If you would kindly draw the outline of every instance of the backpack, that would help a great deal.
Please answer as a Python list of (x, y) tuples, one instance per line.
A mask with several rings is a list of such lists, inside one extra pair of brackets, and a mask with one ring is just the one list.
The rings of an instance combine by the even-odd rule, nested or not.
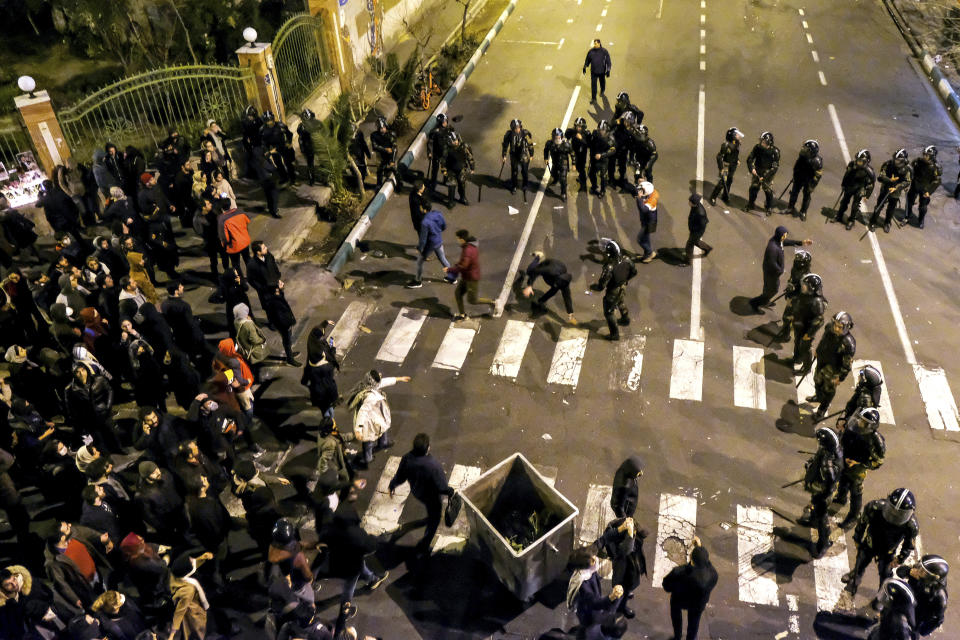
[(203, 237), (205, 233), (205, 230), (209, 223), (206, 220), (204, 215), (202, 211), (197, 211), (194, 215), (192, 222), (192, 226), (194, 230), (199, 236)]

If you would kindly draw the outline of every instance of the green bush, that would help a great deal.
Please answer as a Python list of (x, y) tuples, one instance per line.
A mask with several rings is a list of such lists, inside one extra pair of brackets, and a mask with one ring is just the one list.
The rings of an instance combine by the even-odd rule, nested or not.
[[(408, 106), (410, 100), (414, 92), (417, 80), (417, 71), (420, 65), (421, 55), (421, 50), (417, 46), (397, 73), (396, 80), (391, 89), (391, 95), (395, 101), (398, 107), (398, 119), (404, 114)], [(395, 120), (394, 127), (398, 126)], [(400, 135), (400, 130), (396, 132)]]

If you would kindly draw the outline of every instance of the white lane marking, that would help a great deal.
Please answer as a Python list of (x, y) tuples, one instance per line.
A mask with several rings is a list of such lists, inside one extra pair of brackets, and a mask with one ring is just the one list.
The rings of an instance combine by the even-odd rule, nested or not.
[[(616, 518), (610, 506), (610, 500), (613, 488), (609, 485), (603, 485), (589, 484), (585, 506), (580, 515), (581, 519), (578, 535), (579, 546), (588, 546), (593, 544), (603, 533), (608, 523)], [(609, 560), (604, 560), (599, 570), (601, 577), (609, 578), (612, 573), (612, 566)]]
[(595, 30), (596, 32), (600, 32), (602, 29), (602, 23), (598, 23)]
[(700, 17), (700, 23), (701, 25), (705, 24), (706, 16), (703, 14), (701, 14)]
[(802, 20), (802, 25), (805, 30), (809, 28), (806, 20)]
[[(434, 553), (459, 553), (465, 546), (469, 533), (469, 527), (465, 510), (461, 510), (452, 527), (447, 528), (442, 522), (434, 539), (431, 546)], [(456, 464), (451, 471), (448, 481), (449, 487), (459, 491), (474, 481), (481, 473), (481, 468)]]
[(705, 29), (701, 29), (700, 32), (700, 37), (702, 41), (705, 38), (706, 34), (706, 33)]
[(432, 367), (450, 370), (459, 372), (468, 354), (477, 331), (473, 328), (462, 326), (451, 323), (448, 329), (432, 364)]
[[(879, 410), (881, 424), (887, 424), (894, 425), (895, 421), (889, 394), (888, 382), (884, 375), (880, 361), (866, 360), (854, 360), (852, 364), (852, 371), (858, 374), (861, 369), (868, 365), (872, 366), (877, 369), (884, 381), (881, 391), (880, 407)], [(851, 375), (852, 387), (856, 386), (858, 375)]]
[(700, 60), (699, 67), (700, 71), (705, 71), (706, 69), (706, 63), (704, 60)]
[(800, 17), (805, 15), (804, 10), (805, 9), (800, 8), (801, 9), (798, 9)]
[(576, 387), (580, 373), (583, 357), (587, 345), (589, 330), (569, 327), (564, 327), (560, 333), (547, 378), (547, 384), (558, 384)]
[(799, 608), (799, 601), (798, 596), (789, 593), (786, 597), (788, 610), (791, 612), (788, 619), (788, 629), (790, 633), (799, 635), (800, 631), (798, 610)]
[(764, 350), (761, 348), (733, 346), (734, 390), (734, 405), (766, 411), (765, 382)]
[(802, 405), (806, 403), (806, 397), (814, 395), (816, 390), (813, 379), (816, 363), (815, 358), (811, 365), (810, 372), (801, 380), (800, 376), (794, 376), (797, 396), (797, 401), (798, 405)]
[(401, 364), (415, 343), (417, 336), (427, 317), (426, 311), (405, 307), (400, 310), (377, 354), (375, 359)]
[(813, 39), (811, 34), (807, 33), (806, 36), (806, 38), (809, 44), (813, 44)]
[(409, 482), (397, 487), (392, 498), (389, 493), (389, 483), (396, 473), (400, 462), (400, 456), (390, 456), (380, 477), (374, 494), (361, 522), (361, 527), (372, 535), (378, 535), (388, 532), (395, 531), (398, 527), (404, 504), (410, 493)]
[(700, 4), (700, 8), (702, 9), (706, 9), (706, 0), (701, 0)]
[(559, 51), (562, 47), (565, 41), (565, 38), (562, 37), (558, 44), (557, 48)]
[(827, 82), (824, 74), (823, 71), (818, 71), (818, 76), (820, 81), (823, 86), (827, 86)]
[[(852, 609), (853, 600), (845, 590), (840, 578), (850, 570), (846, 541), (842, 529), (838, 529), (834, 521), (831, 528), (835, 536), (839, 530), (840, 535), (826, 552), (822, 558), (814, 560), (815, 582), (817, 597), (817, 611), (834, 611), (835, 609), (848, 610)], [(815, 531), (811, 530), (815, 536)]]
[(502, 42), (520, 44), (551, 45), (549, 46), (560, 44), (560, 42), (554, 41), (546, 41), (524, 40), (502, 40)]
[(553, 69), (553, 65), (546, 65), (545, 68), (545, 70), (549, 71)]
[(696, 498), (681, 495), (669, 494), (661, 494), (659, 505), (657, 541), (655, 551), (654, 570), (650, 585), (655, 588), (661, 588), (663, 579), (676, 565), (667, 555), (663, 548), (663, 543), (667, 538), (676, 537), (683, 541), (689, 551), (695, 534), (696, 522), (697, 502)]
[(933, 429), (951, 431), (960, 431), (960, 416), (943, 368), (927, 368), (921, 365), (913, 365), (914, 371), (919, 385), (922, 399), (924, 403), (929, 426)]
[(661, 20), (664, 1), (665, 0), (659, 0), (658, 10), (657, 13), (656, 18)]
[(670, 390), (670, 398), (701, 401), (702, 397), (704, 343), (700, 341), (678, 339), (674, 341)]
[(758, 555), (765, 556), (771, 561), (774, 544), (773, 533), (773, 511), (767, 508), (752, 506), (744, 506), (737, 504), (738, 574), (739, 598), (744, 602), (774, 606), (779, 606), (777, 581), (775, 572), (772, 568), (759, 570), (755, 567), (754, 557)]
[(841, 127), (835, 106), (832, 103), (828, 105), (828, 110), (841, 150), (845, 163), (849, 163), (851, 158), (849, 150), (847, 146), (846, 140)]
[(534, 327), (534, 323), (515, 320), (509, 320), (502, 335), (490, 369), (491, 374), (515, 379), (518, 375), (522, 360)]
[(813, 59), (815, 63), (819, 63), (819, 56), (817, 51), (812, 49), (811, 54)]
[(643, 353), (646, 341), (646, 336), (640, 335), (634, 335), (619, 343), (616, 352), (614, 366), (611, 370), (609, 378), (609, 389), (614, 390), (636, 392), (640, 387), (643, 359)]
[(569, 18), (568, 20), (567, 18), (567, 23), (573, 23), (574, 21), (574, 19), (573, 18)]
[(700, 53), (701, 55), (705, 55), (706, 53), (706, 48), (705, 44), (701, 44), (700, 47)]
[(329, 335), (333, 341), (340, 359), (351, 349), (358, 337), (365, 320), (373, 311), (375, 307), (375, 302), (353, 301), (348, 306), (339, 319)]
[(601, 13), (601, 17), (606, 17), (607, 13), (607, 9), (605, 8), (604, 8)]
[[(498, 317), (502, 315), (507, 301), (512, 292), (513, 285), (519, 266), (520, 262), (524, 255), (535, 220), (543, 199), (550, 173), (545, 171), (518, 242), (500, 294), (497, 298), (493, 316)], [(573, 91), (560, 127), (564, 131), (567, 127), (581, 90), (581, 85), (577, 84)]]
[[(694, 247), (691, 259), (691, 295), (690, 318), (690, 340), (704, 341), (704, 332), (701, 322), (702, 278), (702, 252), (698, 247)], [(699, 88), (698, 101), (698, 115), (696, 169), (697, 191), (702, 193), (703, 187), (705, 148), (705, 88), (702, 83)], [(701, 61), (701, 70), (705, 69), (705, 61)]]

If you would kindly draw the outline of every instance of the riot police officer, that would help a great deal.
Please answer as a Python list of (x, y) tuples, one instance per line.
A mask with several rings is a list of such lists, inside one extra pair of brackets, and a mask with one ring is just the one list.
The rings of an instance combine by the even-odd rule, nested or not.
[(836, 489), (841, 473), (843, 452), (840, 440), (836, 433), (827, 426), (817, 427), (815, 432), (818, 448), (814, 455), (806, 462), (803, 481), (804, 489), (811, 494), (811, 501), (797, 521), (798, 525), (816, 527), (819, 537), (812, 553), (815, 558), (820, 558), (831, 544), (827, 510), (828, 501)]
[(854, 323), (848, 312), (840, 311), (832, 319), (828, 327), (824, 332), (816, 350), (817, 366), (814, 374), (815, 394), (807, 398), (807, 402), (818, 402), (819, 406), (813, 418), (817, 421), (823, 418), (836, 392), (837, 383), (845, 380), (850, 371), (856, 350), (856, 341), (850, 332)]
[[(629, 312), (625, 303), (625, 289), (627, 284), (637, 273), (633, 261), (622, 253), (618, 244), (606, 238), (604, 247), (606, 258), (598, 283), (592, 285), (592, 289), (605, 291), (603, 299), (603, 313), (609, 329), (608, 340), (614, 341), (619, 340), (619, 326), (626, 326), (630, 323)], [(615, 320), (615, 311), (619, 312), (620, 316), (619, 320)]]
[(847, 585), (844, 589), (852, 595), (856, 593), (864, 572), (872, 560), (876, 558), (881, 581), (891, 576), (894, 555), (899, 545), (900, 551), (896, 558), (896, 564), (903, 564), (915, 547), (915, 541), (920, 529), (915, 514), (916, 501), (913, 493), (905, 488), (897, 488), (885, 499), (872, 500), (866, 506), (859, 519), (853, 538), (857, 546), (857, 554), (853, 569), (842, 577), (841, 581)]
[(511, 171), (511, 177), (510, 188), (511, 194), (515, 194), (518, 180), (522, 180), (522, 190), (527, 190), (529, 164), (535, 144), (529, 131), (523, 128), (522, 122), (518, 119), (513, 119), (510, 124), (510, 128), (504, 135), (502, 142), (502, 161), (505, 162), (509, 156)]
[(396, 170), (397, 139), (395, 133), (389, 130), (386, 119), (380, 116), (376, 123), (376, 130), (370, 134), (370, 142), (374, 152), (379, 155), (379, 162), (377, 170), (377, 181), (376, 188), (380, 188), (387, 177), (395, 174)]
[(260, 160), (258, 153), (253, 150), (258, 149), (263, 145), (259, 134), (264, 123), (253, 105), (247, 107), (244, 118), (241, 122), (242, 146), (245, 152), (246, 162), (247, 177), (252, 178), (256, 178), (256, 171), (255, 166)]
[(631, 158), (632, 153), (635, 147), (637, 133), (636, 128), (636, 115), (631, 111), (626, 111), (619, 118), (614, 119), (613, 130), (613, 137), (616, 150), (615, 158), (611, 158), (609, 165), (609, 180), (611, 184), (618, 184), (614, 172), (619, 168), (620, 178), (620, 184), (627, 188), (627, 165)]
[(427, 141), (427, 146), (429, 170), (429, 177), (428, 184), (430, 189), (434, 189), (436, 184), (437, 175), (441, 168), (441, 163), (449, 137), (450, 132), (454, 130), (446, 114), (438, 114), (435, 119), (436, 124), (428, 136)]
[(848, 514), (839, 526), (844, 529), (848, 528), (856, 522), (861, 510), (863, 493), (863, 484), (867, 471), (879, 468), (883, 463), (886, 451), (884, 438), (878, 431), (880, 417), (877, 408), (864, 408), (848, 419), (837, 422), (844, 424), (841, 439), (844, 455), (844, 464), (837, 494), (833, 502), (845, 506), (849, 492), (850, 504)]
[(793, 168), (793, 183), (788, 202), (790, 211), (795, 212), (795, 205), (801, 191), (804, 193), (799, 213), (801, 220), (805, 220), (810, 203), (812, 194), (820, 181), (823, 169), (822, 158), (819, 153), (820, 148), (817, 140), (811, 139), (804, 142)]
[(260, 131), (261, 142), (265, 149), (269, 151), (272, 161), (277, 168), (282, 182), (297, 183), (295, 167), (295, 156), (292, 144), (293, 135), (285, 123), (278, 122), (271, 111), (265, 111), (262, 117), (264, 123)]
[(854, 160), (850, 161), (847, 166), (841, 184), (842, 194), (834, 221), (842, 223), (847, 208), (852, 199), (851, 217), (846, 224), (846, 230), (852, 229), (859, 214), (861, 200), (870, 197), (873, 191), (876, 180), (875, 172), (870, 164), (872, 156), (868, 150), (862, 149), (857, 154)]
[(653, 177), (652, 171), (654, 165), (658, 158), (658, 152), (655, 143), (649, 136), (647, 125), (638, 125), (636, 128), (636, 135), (633, 150), (633, 159), (635, 170), (635, 180), (638, 185), (642, 181), (653, 182)]
[(781, 329), (775, 337), (774, 341), (783, 342), (790, 337), (798, 297), (800, 293), (802, 278), (810, 272), (812, 257), (808, 251), (800, 249), (795, 252), (789, 278), (784, 291), (784, 295), (787, 301), (783, 312)]
[(931, 195), (941, 185), (942, 167), (937, 161), (937, 148), (931, 144), (924, 149), (922, 157), (915, 159), (912, 164), (913, 178), (906, 200), (906, 219), (908, 223), (913, 213), (914, 204), (919, 198), (918, 217), (918, 225), (922, 230)]
[(444, 146), (442, 162), (442, 168), (444, 180), (448, 187), (448, 208), (453, 208), (455, 189), (459, 194), (459, 203), (466, 205), (471, 204), (466, 198), (466, 180), (468, 175), (475, 170), (475, 161), (470, 147), (464, 142), (456, 131), (451, 130), (448, 134), (448, 140)]
[(615, 124), (619, 124), (620, 119), (624, 114), (629, 112), (634, 114), (635, 125), (643, 124), (644, 112), (631, 102), (627, 91), (622, 91), (618, 94), (615, 106), (613, 120)]
[(826, 302), (822, 296), (822, 278), (813, 272), (803, 276), (801, 281), (800, 294), (796, 299), (794, 315), (792, 325), (795, 340), (793, 358), (793, 367), (809, 368), (811, 360), (811, 352), (813, 340), (823, 323), (823, 315), (826, 309)]
[[(927, 636), (941, 626), (944, 620), (948, 601), (946, 582), (949, 566), (946, 560), (939, 555), (927, 554), (911, 566), (903, 565), (894, 570), (894, 577), (907, 583), (916, 598), (915, 620), (917, 633), (922, 636)], [(877, 608), (886, 609), (889, 602), (882, 590), (877, 599)]]
[(871, 231), (877, 227), (881, 207), (886, 203), (886, 213), (883, 227), (885, 232), (889, 233), (893, 214), (896, 207), (899, 203), (900, 194), (910, 187), (912, 180), (912, 171), (908, 163), (908, 155), (906, 150), (901, 148), (889, 159), (884, 162), (877, 177), (882, 187), (869, 222), (869, 227)]
[(574, 122), (574, 126), (566, 130), (565, 136), (571, 145), (573, 153), (574, 161), (578, 174), (579, 191), (587, 191), (587, 178), (586, 161), (589, 149), (589, 144), (590, 134), (587, 128), (587, 123), (584, 117), (577, 117)]
[(838, 421), (838, 426), (844, 427), (843, 422), (862, 409), (869, 408), (879, 409), (882, 392), (883, 380), (879, 371), (874, 366), (867, 364), (858, 373), (858, 381), (853, 392), (844, 409), (844, 414)]
[(738, 128), (732, 127), (727, 130), (725, 138), (716, 157), (719, 174), (719, 178), (709, 199), (711, 205), (716, 206), (716, 199), (719, 195), (724, 203), (729, 204), (730, 198), (730, 190), (735, 172), (740, 162), (739, 157), (741, 141), (745, 135)]
[(297, 128), (297, 132), (300, 150), (304, 157), (307, 166), (308, 182), (311, 187), (315, 182), (315, 149), (313, 141), (313, 133), (319, 129), (322, 125), (316, 118), (314, 112), (309, 109), (304, 109), (301, 115), (301, 121)]
[(603, 197), (607, 184), (608, 165), (610, 158), (616, 154), (616, 148), (610, 133), (608, 124), (606, 120), (600, 120), (597, 127), (591, 135), (589, 140), (591, 192)]
[(761, 189), (764, 191), (765, 197), (764, 211), (768, 216), (772, 214), (772, 208), (774, 197), (772, 183), (779, 168), (780, 152), (774, 143), (774, 138), (772, 132), (766, 131), (761, 134), (759, 141), (753, 148), (747, 159), (747, 166), (751, 173), (751, 181), (748, 200), (745, 210), (749, 211), (755, 208), (756, 197)]
[(915, 627), (917, 600), (909, 584), (898, 578), (891, 578), (883, 581), (878, 597), (884, 602), (883, 611), (878, 622), (870, 631), (867, 640), (916, 640)]
[(353, 136), (348, 146), (349, 155), (353, 158), (359, 172), (361, 182), (366, 179), (368, 174), (366, 161), (372, 155), (363, 132), (356, 124), (350, 124), (354, 132)]
[(548, 163), (551, 176), (550, 185), (555, 182), (559, 183), (561, 200), (567, 202), (567, 179), (570, 163), (570, 156), (574, 153), (570, 142), (565, 139), (563, 130), (559, 128), (554, 128), (544, 148), (544, 162)]

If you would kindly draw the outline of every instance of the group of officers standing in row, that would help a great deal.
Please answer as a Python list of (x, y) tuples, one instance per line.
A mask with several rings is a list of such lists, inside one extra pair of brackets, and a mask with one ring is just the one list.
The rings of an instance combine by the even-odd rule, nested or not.
[[(930, 145), (923, 149), (922, 155), (910, 162), (907, 149), (901, 148), (882, 164), (878, 176), (871, 164), (871, 152), (863, 148), (847, 165), (841, 183), (841, 193), (836, 204), (834, 221), (843, 223), (849, 205), (852, 211), (846, 221), (846, 229), (852, 229), (859, 215), (861, 201), (870, 198), (878, 181), (882, 186), (867, 224), (871, 231), (880, 226), (880, 215), (886, 207), (882, 227), (888, 234), (902, 193), (906, 193), (906, 213), (903, 224), (907, 224), (913, 215), (913, 207), (918, 203), (917, 227), (923, 228), (931, 195), (941, 184), (942, 167), (937, 160), (937, 147)], [(765, 130), (747, 158), (747, 167), (751, 174), (746, 211), (754, 210), (759, 191), (763, 190), (765, 198), (764, 209), (767, 215), (772, 215), (775, 198), (772, 184), (780, 166), (780, 149), (775, 145), (773, 134)], [(803, 143), (793, 167), (792, 178), (784, 192), (789, 189), (788, 211), (795, 214), (798, 197), (803, 193), (798, 216), (805, 221), (812, 196), (822, 177), (823, 164), (818, 141), (811, 139)], [(743, 135), (735, 126), (728, 130), (716, 158), (720, 176), (709, 200), (713, 206), (719, 196), (728, 205), (733, 178), (739, 164), (740, 148)]]

